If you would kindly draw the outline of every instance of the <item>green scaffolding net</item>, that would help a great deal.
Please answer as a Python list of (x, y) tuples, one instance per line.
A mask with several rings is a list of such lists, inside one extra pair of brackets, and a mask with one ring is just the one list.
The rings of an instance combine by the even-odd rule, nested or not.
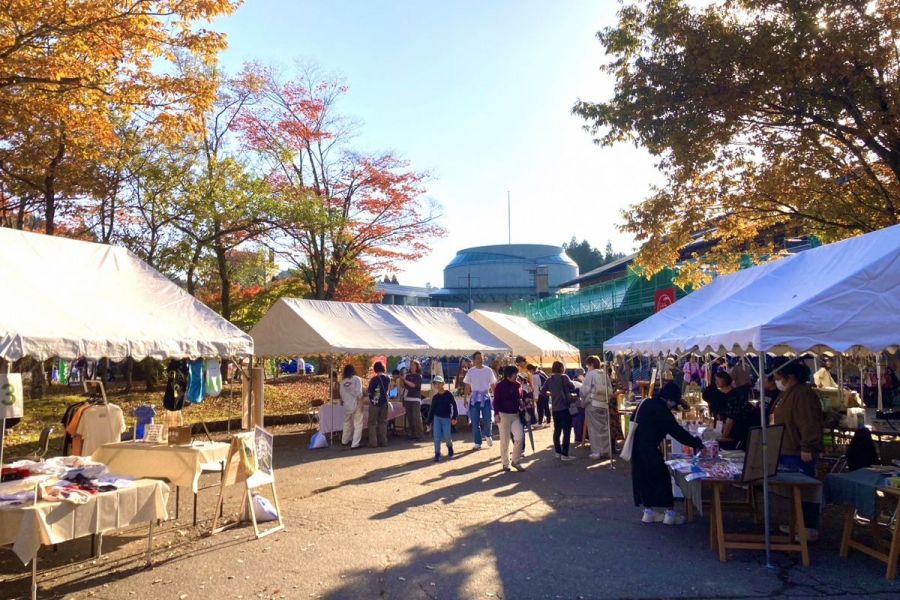
[(513, 307), (514, 312), (526, 318), (576, 346), (584, 353), (601, 352), (603, 342), (653, 314), (656, 309), (656, 295), (659, 290), (675, 289), (676, 298), (682, 298), (686, 292), (673, 284), (674, 271), (666, 269), (648, 279), (630, 268), (627, 276), (589, 287), (573, 293), (562, 293), (550, 298), (516, 303)]

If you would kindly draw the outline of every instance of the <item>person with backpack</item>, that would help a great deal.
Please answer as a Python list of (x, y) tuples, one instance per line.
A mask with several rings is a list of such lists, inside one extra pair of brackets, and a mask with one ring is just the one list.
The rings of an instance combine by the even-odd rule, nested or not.
[(537, 413), (536, 426), (549, 426), (551, 423), (551, 414), (549, 396), (541, 391), (548, 378), (546, 374), (539, 368), (535, 365), (530, 364), (526, 367), (532, 375), (534, 386), (533, 393), (537, 409)]
[(375, 373), (368, 386), (368, 395), (370, 403), (368, 427), (369, 431), (369, 446), (373, 448), (387, 446), (387, 424), (390, 408), (388, 400), (388, 392), (391, 382), (385, 373), (385, 365), (379, 361), (374, 364), (373, 369)]

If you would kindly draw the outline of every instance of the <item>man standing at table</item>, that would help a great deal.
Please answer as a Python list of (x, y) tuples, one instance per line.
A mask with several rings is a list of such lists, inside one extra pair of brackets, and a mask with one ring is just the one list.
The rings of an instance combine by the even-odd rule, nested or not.
[(482, 352), (476, 351), (472, 357), (474, 364), (467, 372), (464, 378), (465, 390), (465, 399), (464, 403), (467, 408), (473, 432), (474, 450), (481, 450), (482, 437), (486, 437), (487, 446), (492, 447), (492, 396), (497, 380), (495, 372), (490, 368), (485, 366)]

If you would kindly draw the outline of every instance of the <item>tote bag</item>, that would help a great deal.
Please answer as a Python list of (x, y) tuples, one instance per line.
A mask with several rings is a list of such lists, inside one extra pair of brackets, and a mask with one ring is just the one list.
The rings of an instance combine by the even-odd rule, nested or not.
[(636, 421), (637, 413), (636, 411), (630, 429), (620, 454), (620, 458), (626, 461), (630, 462), (632, 458), (634, 439), (635, 433), (639, 423)]

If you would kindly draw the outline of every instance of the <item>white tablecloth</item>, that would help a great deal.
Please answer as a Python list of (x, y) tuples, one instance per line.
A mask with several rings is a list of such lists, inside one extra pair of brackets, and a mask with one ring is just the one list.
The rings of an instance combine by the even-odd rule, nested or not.
[(40, 501), (35, 505), (13, 506), (0, 506), (0, 545), (12, 545), (14, 551), (24, 564), (29, 564), (36, 555), (41, 545), (52, 545), (90, 535), (109, 532), (136, 525), (168, 519), (167, 504), (169, 489), (165, 482), (143, 479), (134, 482), (134, 487), (92, 495), (86, 504)]
[[(337, 432), (343, 430), (345, 411), (343, 405), (335, 403), (321, 406), (319, 410), (319, 431), (323, 433)], [(405, 414), (405, 409), (401, 402), (390, 402), (389, 421)], [(369, 404), (365, 403), (364, 427), (368, 425), (368, 414)]]
[(230, 444), (221, 442), (207, 442), (195, 443), (188, 446), (172, 446), (139, 442), (117, 442), (103, 445), (92, 454), (91, 458), (95, 461), (105, 464), (110, 473), (131, 478), (165, 479), (175, 486), (189, 488), (196, 494), (203, 464), (222, 462), (226, 461)]

